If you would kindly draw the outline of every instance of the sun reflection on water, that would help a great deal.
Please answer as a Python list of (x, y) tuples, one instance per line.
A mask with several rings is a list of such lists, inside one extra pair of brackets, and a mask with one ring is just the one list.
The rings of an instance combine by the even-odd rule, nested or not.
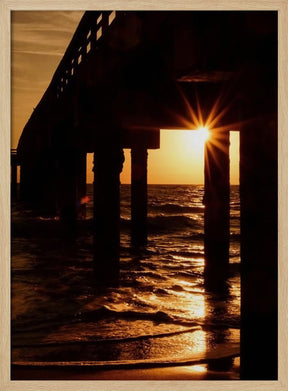
[(207, 339), (206, 332), (202, 330), (198, 330), (193, 333), (190, 333), (188, 336), (189, 340), (187, 340), (187, 346), (190, 346), (194, 357), (197, 358), (200, 354), (201, 356), (206, 353), (207, 349), (207, 342), (206, 344)]
[(195, 317), (200, 318), (204, 318), (206, 314), (205, 300), (202, 294), (195, 294), (194, 293), (193, 298), (191, 301), (192, 312)]
[(178, 296), (179, 300), (183, 303), (182, 306), (182, 310), (186, 312), (188, 317), (191, 319), (204, 319), (206, 315), (205, 299), (203, 295), (203, 290), (199, 291), (199, 286), (194, 287), (193, 284), (183, 280), (178, 282), (183, 286), (187, 286), (186, 287), (191, 290), (187, 291), (178, 292)]

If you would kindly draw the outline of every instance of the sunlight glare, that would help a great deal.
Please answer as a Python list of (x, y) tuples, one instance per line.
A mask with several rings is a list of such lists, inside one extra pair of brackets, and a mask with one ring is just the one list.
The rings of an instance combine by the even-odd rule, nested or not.
[(209, 131), (208, 127), (204, 126), (206, 127), (201, 127), (197, 129), (198, 136), (197, 137), (202, 140), (203, 143), (205, 143), (208, 139), (210, 135), (210, 131)]
[(187, 131), (183, 131), (186, 133), (184, 143), (187, 143), (187, 147), (191, 148), (190, 149), (190, 154), (194, 150), (201, 151), (201, 155), (203, 152), (206, 141), (210, 138), (210, 133), (209, 129), (205, 126), (202, 127), (200, 127), (195, 130)]
[(207, 372), (207, 368), (206, 365), (194, 365), (190, 367), (190, 370), (198, 373), (203, 373)]

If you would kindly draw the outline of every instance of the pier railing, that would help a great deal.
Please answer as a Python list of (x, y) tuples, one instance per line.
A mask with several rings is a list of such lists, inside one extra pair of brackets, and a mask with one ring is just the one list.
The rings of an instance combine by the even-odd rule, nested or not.
[(86, 12), (82, 18), (64, 55), (56, 70), (48, 88), (42, 98), (39, 104), (43, 104), (48, 93), (52, 93), (53, 97), (60, 99), (63, 94), (74, 78), (75, 80), (82, 63), (94, 52), (98, 50), (105, 35), (110, 26), (114, 21), (116, 17), (116, 11), (106, 11), (102, 12), (94, 11), (92, 12)]

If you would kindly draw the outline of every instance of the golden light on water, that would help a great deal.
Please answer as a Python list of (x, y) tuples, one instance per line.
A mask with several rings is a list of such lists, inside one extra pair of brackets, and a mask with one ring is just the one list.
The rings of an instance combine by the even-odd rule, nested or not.
[(194, 317), (199, 319), (200, 318), (204, 319), (206, 314), (205, 299), (203, 295), (201, 294), (194, 294), (192, 299), (190, 311), (193, 312)]
[(207, 350), (207, 336), (205, 331), (203, 330), (198, 330), (193, 333), (190, 334), (189, 342), (188, 340), (187, 342), (191, 347), (192, 351), (195, 356), (205, 353)]
[(178, 282), (181, 286), (185, 287), (190, 290), (178, 292), (178, 297), (182, 303), (182, 307), (189, 316), (189, 318), (203, 320), (206, 316), (206, 304), (205, 299), (202, 288), (199, 289), (197, 281), (193, 284), (184, 280), (178, 280)]

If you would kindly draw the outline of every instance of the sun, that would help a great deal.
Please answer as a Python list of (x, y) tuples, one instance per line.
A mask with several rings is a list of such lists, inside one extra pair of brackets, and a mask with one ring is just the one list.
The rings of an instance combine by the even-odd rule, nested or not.
[(184, 137), (183, 141), (191, 151), (191, 148), (194, 152), (196, 151), (200, 153), (200, 152), (204, 151), (204, 147), (206, 142), (209, 138), (210, 136), (210, 132), (208, 128), (209, 127), (204, 127), (200, 127), (195, 130), (186, 131), (185, 137)]
[(210, 132), (208, 128), (208, 127), (204, 126), (206, 127), (201, 127), (196, 130), (197, 135), (195, 135), (195, 139), (197, 139), (199, 144), (203, 144), (204, 145), (206, 141), (207, 141), (210, 136)]
[(204, 151), (205, 145), (210, 136), (210, 132), (208, 127), (203, 126), (196, 129), (185, 130), (181, 130), (175, 131), (175, 136), (178, 135), (177, 139), (174, 140), (174, 148), (175, 154), (177, 150), (177, 154), (183, 161), (187, 157), (188, 161), (192, 157), (202, 160), (204, 156)]

